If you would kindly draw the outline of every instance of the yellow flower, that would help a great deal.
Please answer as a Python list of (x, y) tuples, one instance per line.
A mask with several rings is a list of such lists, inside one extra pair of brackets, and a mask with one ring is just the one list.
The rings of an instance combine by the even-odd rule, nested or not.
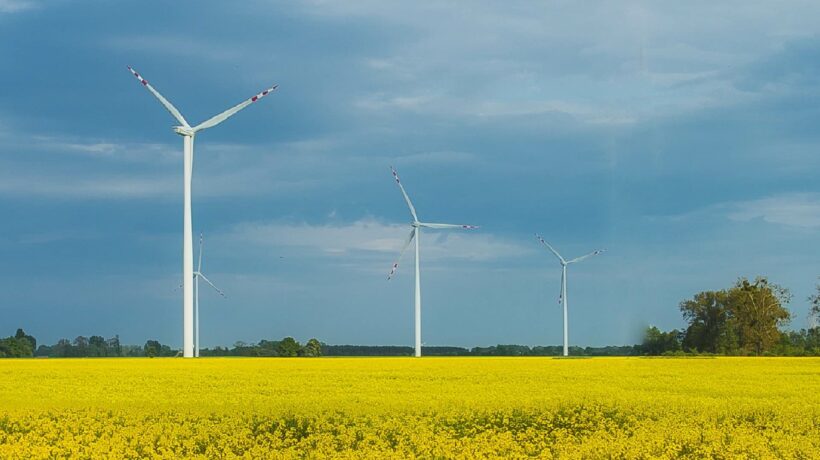
[(59, 458), (248, 458), (374, 458), (559, 458), (566, 459), (609, 458), (661, 459), (674, 458), (818, 458), (820, 450), (820, 358), (753, 358), (673, 359), (611, 358), (576, 360), (541, 358), (331, 358), (306, 360), (215, 358), (199, 359), (0, 360), (0, 459)]

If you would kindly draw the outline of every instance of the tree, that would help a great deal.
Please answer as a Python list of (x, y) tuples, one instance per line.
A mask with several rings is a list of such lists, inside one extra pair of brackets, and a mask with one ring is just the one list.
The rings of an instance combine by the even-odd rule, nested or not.
[(706, 291), (696, 294), (693, 299), (680, 302), (679, 308), (685, 320), (690, 324), (684, 333), (683, 346), (689, 350), (693, 349), (701, 352), (718, 353), (729, 353), (736, 347), (736, 338), (731, 321), (731, 314), (727, 304), (728, 299), (726, 291)]
[(693, 299), (682, 302), (679, 306), (681, 312), (689, 324), (684, 334), (683, 345), (686, 350), (694, 349), (703, 352), (730, 354), (738, 353), (759, 355), (771, 351), (782, 339), (781, 327), (785, 326), (790, 319), (790, 314), (785, 306), (791, 300), (789, 290), (768, 281), (765, 277), (758, 277), (753, 282), (741, 277), (729, 290), (700, 292)]
[(143, 347), (145, 356), (147, 356), (151, 358), (155, 357), (159, 355), (162, 349), (162, 345), (158, 341), (154, 340), (148, 340)]
[(740, 278), (728, 292), (728, 303), (734, 325), (737, 332), (739, 346), (745, 351), (760, 355), (774, 347), (779, 341), (781, 337), (781, 328), (789, 322), (791, 316), (785, 306), (791, 299), (791, 295), (787, 289), (768, 281), (765, 277), (757, 277), (753, 283), (745, 278)]
[(661, 355), (665, 353), (678, 351), (681, 349), (680, 332), (675, 330), (664, 332), (653, 326), (651, 326), (646, 329), (643, 341), (639, 348), (639, 353), (647, 355)]
[(122, 356), (122, 348), (119, 340), (119, 336), (115, 334), (115, 336), (107, 340), (105, 344), (106, 348), (108, 351), (107, 356)]
[(312, 357), (320, 357), (322, 354), (322, 347), (320, 342), (315, 338), (311, 338), (304, 346), (301, 351), (301, 356)]
[(298, 341), (291, 337), (286, 337), (277, 345), (276, 350), (279, 356), (288, 357), (293, 357), (298, 356), (301, 347)]
[(37, 343), (36, 339), (32, 336), (25, 333), (22, 328), (18, 328), (14, 337), (19, 340), (26, 340), (30, 343), (30, 347), (33, 351), (37, 349)]
[(88, 356), (97, 357), (102, 357), (107, 355), (107, 349), (105, 339), (101, 336), (95, 336), (97, 335), (89, 337), (88, 348), (89, 346)]
[(71, 343), (68, 339), (60, 339), (57, 344), (53, 347), (54, 357), (68, 357), (72, 356), (73, 349)]
[(817, 284), (816, 287), (817, 291), (814, 295), (810, 296), (808, 300), (810, 301), (809, 319), (810, 329), (817, 329), (820, 322), (820, 284)]
[(75, 350), (72, 350), (72, 356), (84, 357), (88, 356), (89, 344), (88, 338), (83, 336), (79, 336), (75, 338), (73, 346)]

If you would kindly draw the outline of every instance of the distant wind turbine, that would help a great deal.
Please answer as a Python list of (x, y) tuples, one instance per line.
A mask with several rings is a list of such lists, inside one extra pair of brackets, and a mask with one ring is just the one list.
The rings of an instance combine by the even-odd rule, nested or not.
[(194, 282), (194, 303), (195, 333), (194, 354), (195, 358), (200, 356), (199, 325), (199, 320), (200, 316), (199, 309), (199, 280), (200, 278), (210, 285), (218, 294), (224, 298), (227, 298), (223, 291), (216, 287), (201, 271), (202, 264), (203, 244), (203, 235), (200, 233), (199, 249), (197, 270), (193, 272)]
[(183, 226), (183, 357), (194, 357), (194, 338), (193, 269), (192, 218), (191, 211), (191, 190), (193, 163), (193, 145), (195, 135), (200, 131), (216, 126), (254, 102), (271, 93), (278, 85), (271, 87), (233, 107), (195, 126), (191, 127), (178, 110), (158, 92), (137, 72), (132, 67), (128, 66), (129, 71), (148, 89), (181, 125), (174, 127), (174, 132), (183, 137), (183, 148), (184, 172), (183, 177), (184, 199)]
[(568, 312), (567, 289), (567, 266), (593, 256), (603, 253), (603, 249), (594, 251), (586, 255), (567, 261), (547, 242), (543, 238), (536, 234), (536, 238), (542, 243), (557, 257), (560, 262), (562, 267), (561, 288), (560, 292), (559, 303), (563, 303), (563, 327), (564, 331), (563, 356), (568, 356)]
[(393, 265), (388, 275), (388, 280), (392, 279), (397, 269), (401, 258), (410, 244), (415, 238), (415, 356), (420, 358), (422, 345), (421, 338), (421, 299), (420, 276), (419, 243), (421, 228), (442, 229), (477, 229), (478, 226), (471, 225), (428, 223), (424, 223), (419, 221), (416, 211), (397, 174), (396, 170), (391, 167), (392, 174), (408, 206), (413, 220), (410, 225), (412, 229), (396, 261)]

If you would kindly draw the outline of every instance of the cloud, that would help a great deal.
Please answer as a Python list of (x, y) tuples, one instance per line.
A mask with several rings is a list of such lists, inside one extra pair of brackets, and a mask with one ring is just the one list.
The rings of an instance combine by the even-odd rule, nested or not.
[(27, 174), (14, 173), (0, 176), (0, 195), (55, 198), (62, 199), (90, 199), (161, 198), (171, 198), (178, 199), (180, 184), (180, 179), (168, 177), (134, 177), (101, 173), (79, 177), (73, 174), (59, 173), (53, 175), (41, 174)]
[(34, 1), (20, 0), (0, 0), (0, 13), (14, 13), (35, 8), (37, 6)]
[[(55, 154), (71, 154), (129, 162), (139, 162), (155, 164), (159, 162), (167, 163), (174, 161), (181, 161), (181, 149), (178, 145), (154, 143), (143, 143), (125, 142), (106, 139), (87, 139), (65, 136), (46, 136), (36, 135), (24, 144), (28, 148)], [(17, 140), (22, 139), (23, 135), (18, 135)], [(17, 148), (22, 146), (19, 142)]]
[[(0, 123), (0, 138), (4, 142), (0, 152), (0, 195), (42, 197), (65, 199), (130, 199), (137, 198), (178, 200), (180, 195), (182, 151), (180, 144), (130, 142), (113, 139), (53, 135), (45, 136), (7, 129), (7, 124)], [(247, 196), (262, 195), (267, 192), (285, 192), (319, 186), (321, 180), (316, 178), (296, 179), (287, 171), (280, 171), (284, 162), (291, 168), (299, 169), (318, 161), (315, 156), (320, 156), (335, 143), (331, 140), (316, 139), (275, 144), (255, 145), (220, 143), (205, 143), (197, 147), (196, 173), (194, 179), (195, 197)]]
[(820, 193), (794, 193), (792, 194), (783, 194), (756, 200), (741, 202), (730, 205), (731, 210), (727, 216), (732, 220), (742, 222), (754, 221), (759, 219), (769, 223), (798, 228), (820, 228)]
[[(410, 231), (409, 225), (383, 223), (371, 218), (344, 224), (322, 224), (267, 222), (247, 222), (238, 224), (225, 234), (218, 236), (245, 245), (296, 249), (326, 256), (343, 256), (366, 257), (378, 254), (391, 254), (397, 257)], [(423, 234), (423, 252), (425, 261), (453, 260), (484, 261), (518, 257), (531, 253), (531, 249), (501, 237), (478, 230), (469, 232), (453, 231), (434, 231), (426, 230)]]

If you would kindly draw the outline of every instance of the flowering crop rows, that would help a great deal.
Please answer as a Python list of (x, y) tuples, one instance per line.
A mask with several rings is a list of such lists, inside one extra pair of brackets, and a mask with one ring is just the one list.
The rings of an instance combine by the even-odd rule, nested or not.
[(179, 359), (0, 360), (0, 458), (381, 458), (526, 458), (820, 458), (820, 358), (641, 359), (637, 358), (567, 359), (533, 358), (469, 358)]

